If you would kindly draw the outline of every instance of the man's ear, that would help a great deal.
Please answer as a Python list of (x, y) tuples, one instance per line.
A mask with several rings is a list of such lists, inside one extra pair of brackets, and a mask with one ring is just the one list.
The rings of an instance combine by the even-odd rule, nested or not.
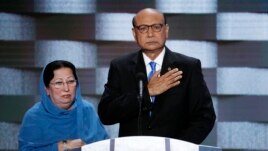
[(168, 38), (169, 34), (169, 25), (168, 24), (164, 25), (166, 26), (165, 30), (166, 34), (166, 38)]
[(136, 37), (135, 29), (133, 27), (132, 29), (132, 33), (135, 40), (137, 40)]

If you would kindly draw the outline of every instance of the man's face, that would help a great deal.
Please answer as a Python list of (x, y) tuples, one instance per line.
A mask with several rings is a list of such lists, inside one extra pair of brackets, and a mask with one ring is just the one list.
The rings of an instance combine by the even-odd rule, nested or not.
[[(144, 11), (137, 14), (135, 19), (136, 23), (136, 27), (135, 27), (132, 29), (133, 33), (133, 35), (137, 43), (143, 50), (148, 51), (161, 51), (163, 48), (165, 44), (165, 42), (168, 37), (168, 32), (169, 28), (167, 24), (166, 26), (164, 23), (164, 19), (163, 15), (157, 12), (148, 11)], [(159, 31), (157, 26), (153, 27), (151, 26), (154, 25), (159, 25), (163, 26), (159, 28), (162, 29)], [(144, 29), (142, 25), (147, 25), (147, 26), (148, 30)], [(143, 31), (142, 33), (140, 30), (144, 30)], [(151, 27), (148, 28), (148, 25), (149, 26)], [(146, 26), (144, 26), (145, 27), (146, 29)]]

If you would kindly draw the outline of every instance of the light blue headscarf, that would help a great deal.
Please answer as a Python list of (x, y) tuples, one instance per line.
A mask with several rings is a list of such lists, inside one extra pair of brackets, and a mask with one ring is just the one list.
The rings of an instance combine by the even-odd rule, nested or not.
[(43, 72), (42, 72), (39, 84), (40, 94), (41, 100), (28, 110), (24, 116), (19, 135), (19, 150), (24, 151), (24, 150), (53, 151), (57, 151), (57, 143), (62, 140), (81, 139), (88, 144), (90, 143), (108, 138), (107, 134), (97, 115), (92, 104), (82, 99), (81, 95), (79, 82), (77, 80), (76, 94), (73, 106), (71, 110), (67, 110), (59, 108), (51, 101), (50, 97), (46, 94), (45, 87), (43, 80)]

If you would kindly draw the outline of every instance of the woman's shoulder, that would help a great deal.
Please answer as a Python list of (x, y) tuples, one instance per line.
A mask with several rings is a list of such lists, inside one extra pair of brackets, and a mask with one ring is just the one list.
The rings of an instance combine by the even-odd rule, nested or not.
[(30, 108), (25, 112), (24, 116), (24, 120), (27, 120), (28, 118), (28, 120), (38, 117), (42, 109), (41, 106), (41, 102), (38, 102), (36, 103)]

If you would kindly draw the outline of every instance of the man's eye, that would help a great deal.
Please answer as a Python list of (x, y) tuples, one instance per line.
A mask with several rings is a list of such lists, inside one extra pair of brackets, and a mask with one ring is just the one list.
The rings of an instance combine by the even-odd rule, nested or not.
[(147, 27), (145, 26), (143, 26), (139, 28), (141, 31), (145, 31)]
[(158, 26), (153, 26), (153, 28), (159, 30), (157, 29), (161, 29), (161, 26), (157, 25)]

